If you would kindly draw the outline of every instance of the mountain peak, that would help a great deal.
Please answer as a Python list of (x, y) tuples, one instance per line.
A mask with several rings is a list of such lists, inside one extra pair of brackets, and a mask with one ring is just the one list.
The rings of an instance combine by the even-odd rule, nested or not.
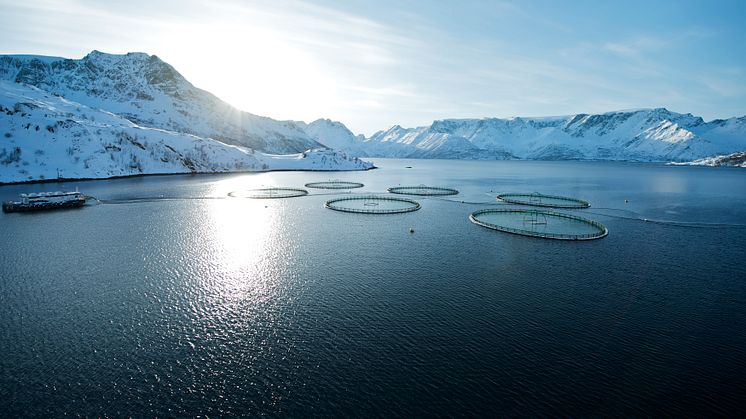
[(659, 115), (671, 115), (675, 113), (671, 111), (664, 107), (658, 107), (650, 110), (651, 113)]
[(314, 140), (327, 147), (355, 155), (363, 155), (360, 143), (364, 138), (360, 139), (353, 134), (343, 123), (322, 118), (316, 120), (305, 126), (305, 132)]
[(310, 123), (309, 125), (318, 125), (322, 124), (330, 126), (337, 126), (341, 125), (341, 123), (336, 121), (334, 121), (328, 118), (320, 118)]
[(89, 53), (85, 56), (88, 57), (92, 57), (104, 55), (111, 55), (94, 49)]
[(124, 54), (110, 54), (95, 49), (81, 59), (40, 60), (33, 57), (0, 56), (0, 79), (30, 85), (66, 99), (109, 111), (126, 118), (137, 125), (185, 133), (219, 140), (223, 142), (278, 154), (302, 151), (320, 146), (295, 124), (260, 117), (237, 110), (208, 92), (195, 87), (170, 65), (156, 56), (140, 52), (132, 52)]
[(118, 54), (108, 53), (97, 50), (93, 50), (82, 59), (95, 59), (99, 58), (118, 59), (130, 58), (149, 59), (152, 57), (158, 58), (155, 55), (151, 56), (149, 54), (142, 52), (128, 52), (124, 54)]

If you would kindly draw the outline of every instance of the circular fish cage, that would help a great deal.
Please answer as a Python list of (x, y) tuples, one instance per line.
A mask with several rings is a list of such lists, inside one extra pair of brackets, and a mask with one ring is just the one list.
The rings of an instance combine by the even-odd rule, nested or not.
[(409, 199), (379, 196), (352, 196), (348, 197), (336, 198), (326, 202), (325, 207), (333, 210), (354, 213), (377, 214), (387, 214), (404, 213), (419, 210), (421, 206), (418, 202)]
[(430, 196), (442, 196), (455, 195), (459, 193), (459, 191), (454, 189), (441, 187), (434, 187), (422, 185), (418, 186), (410, 186), (392, 187), (387, 189), (390, 193), (407, 195)]
[(306, 183), (304, 187), (319, 189), (351, 189), (360, 188), (364, 187), (364, 184), (356, 182), (351, 182), (335, 180), (333, 181), (327, 181)]
[(550, 239), (569, 240), (589, 240), (602, 238), (608, 234), (608, 230), (601, 223), (572, 215), (552, 211), (520, 209), (487, 209), (474, 212), (470, 216), (470, 221), (481, 226), (495, 230), (527, 236)]
[(228, 195), (232, 197), (240, 198), (263, 199), (270, 199), (287, 198), (304, 196), (309, 193), (303, 189), (279, 187), (274, 187), (272, 188), (264, 188), (230, 192)]
[(540, 194), (539, 192), (530, 194), (510, 193), (497, 195), (498, 200), (513, 204), (525, 205), (542, 207), (561, 208), (587, 208), (591, 205), (586, 201), (569, 197)]

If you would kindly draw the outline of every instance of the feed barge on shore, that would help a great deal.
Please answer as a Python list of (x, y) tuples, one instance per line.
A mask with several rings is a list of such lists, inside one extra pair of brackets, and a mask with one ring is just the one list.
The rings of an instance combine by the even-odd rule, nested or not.
[(2, 204), (2, 210), (7, 213), (12, 212), (38, 211), (55, 209), (79, 207), (84, 205), (86, 201), (86, 197), (80, 191), (70, 192), (56, 191), (58, 192), (46, 192), (23, 194), (20, 195), (21, 201), (7, 201)]

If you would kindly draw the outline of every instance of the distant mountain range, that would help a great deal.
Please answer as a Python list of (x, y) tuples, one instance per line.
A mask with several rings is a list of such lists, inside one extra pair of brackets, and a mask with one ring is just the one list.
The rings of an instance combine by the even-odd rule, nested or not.
[(308, 136), (302, 127), (291, 121), (278, 121), (237, 110), (206, 91), (194, 87), (172, 67), (155, 56), (139, 53), (115, 55), (94, 51), (79, 60), (39, 56), (0, 56), (0, 183), (65, 178), (99, 178), (140, 174), (239, 171), (285, 169), (326, 170), (359, 170), (371, 168), (372, 164), (328, 149)]
[(322, 118), (311, 123), (275, 120), (240, 111), (207, 92), (193, 86), (171, 66), (155, 56), (139, 53), (115, 55), (94, 51), (81, 59), (23, 55), (0, 55), (0, 183), (56, 179), (100, 178), (141, 174), (215, 172), (287, 169), (310, 170), (364, 170), (374, 166), (353, 156), (464, 159), (617, 160), (735, 164), (746, 149), (746, 117), (706, 122), (696, 115), (675, 113), (663, 108), (539, 118), (446, 119), (418, 128), (392, 127), (368, 137), (354, 134), (341, 123)]
[(439, 158), (454, 159), (615, 160), (661, 162), (680, 162), (733, 153), (746, 150), (746, 117), (706, 122), (700, 117), (672, 112), (663, 108), (612, 112), (601, 114), (582, 114), (558, 117), (522, 118), (451, 119), (435, 121), (429, 126), (413, 128), (392, 127), (385, 131), (380, 131), (368, 138), (354, 135), (340, 123), (322, 119), (308, 125), (306, 131), (316, 141), (359, 155), (373, 157)]

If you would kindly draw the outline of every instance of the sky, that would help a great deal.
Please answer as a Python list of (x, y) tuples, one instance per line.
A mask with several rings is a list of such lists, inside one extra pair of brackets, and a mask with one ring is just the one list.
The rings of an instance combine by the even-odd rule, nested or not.
[(205, 0), (107, 2), (99, 0), (0, 0), (0, 54), (34, 54), (81, 58), (94, 49), (110, 53), (143, 52), (159, 56), (197, 86), (245, 111), (277, 119), (312, 121), (322, 117), (343, 122), (355, 133), (370, 134), (397, 124), (407, 127), (427, 125), (436, 119), (563, 115), (656, 107), (703, 116), (706, 120), (746, 115), (746, 1), (539, 1), (399, 1)]

